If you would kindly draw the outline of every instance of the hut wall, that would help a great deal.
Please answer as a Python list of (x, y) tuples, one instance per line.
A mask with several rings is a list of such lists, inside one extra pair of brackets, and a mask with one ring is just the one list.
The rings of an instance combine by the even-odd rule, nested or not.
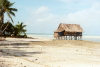
[(56, 39), (59, 35), (58, 34), (58, 32), (54, 32), (54, 36)]
[(82, 32), (65, 32), (64, 35), (69, 36), (82, 36)]
[(64, 31), (62, 32), (58, 32), (59, 37), (60, 36), (64, 36)]

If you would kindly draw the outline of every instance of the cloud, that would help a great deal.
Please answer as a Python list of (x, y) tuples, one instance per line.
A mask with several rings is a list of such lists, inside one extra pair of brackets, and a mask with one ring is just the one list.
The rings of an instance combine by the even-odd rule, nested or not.
[(40, 8), (36, 9), (36, 11), (31, 15), (33, 15), (33, 19), (34, 17), (37, 23), (42, 22), (43, 23), (51, 21), (54, 17), (54, 15), (53, 14), (49, 12), (49, 8), (45, 6), (41, 6)]
[[(30, 17), (32, 18), (28, 19), (29, 21), (28, 22), (30, 23), (27, 23), (28, 27), (28, 31), (31, 32), (35, 33), (33, 32), (38, 33), (50, 33), (54, 31), (56, 23), (57, 23), (57, 16), (51, 12), (49, 8), (45, 6), (42, 6), (36, 9), (32, 12)], [(31, 26), (32, 29), (30, 29)]]
[[(84, 8), (80, 9), (76, 11), (73, 9), (71, 10), (73, 10), (71, 13), (71, 11), (65, 14), (64, 12), (62, 15), (57, 13), (53, 14), (55, 13), (53, 13), (54, 9), (53, 10), (46, 6), (41, 6), (37, 8), (33, 9), (35, 10), (30, 10), (30, 15), (27, 19), (27, 23), (25, 24), (27, 24), (27, 28), (29, 33), (31, 32), (32, 33), (53, 33), (54, 29), (55, 31), (60, 22), (75, 24), (79, 24), (83, 27), (84, 31), (84, 33), (89, 35), (90, 34), (99, 34), (100, 36), (100, 31), (98, 31), (98, 30), (100, 26), (100, 2), (95, 2), (93, 3), (92, 1), (92, 6), (90, 5), (92, 7)], [(80, 0), (81, 1), (75, 0), (67, 0), (65, 1), (72, 2), (77, 2), (77, 1), (82, 3), (82, 1)], [(76, 6), (76, 7), (80, 7), (81, 8), (80, 6)], [(75, 3), (73, 6), (76, 5)], [(88, 0), (89, 3), (90, 0)], [(63, 12), (63, 11), (64, 10), (60, 11)], [(66, 9), (68, 8), (67, 6)], [(63, 15), (64, 14), (66, 15)]]
[(60, 1), (68, 3), (74, 2), (78, 2), (80, 0), (60, 0)]
[(38, 14), (44, 13), (49, 11), (48, 7), (44, 6), (42, 6), (36, 10), (35, 13)]
[(92, 4), (94, 5), (90, 8), (83, 10), (72, 13), (70, 13), (67, 15), (62, 17), (63, 20), (60, 20), (66, 23), (79, 24), (84, 28), (84, 32), (87, 34), (95, 34), (97, 32), (99, 35), (100, 33), (100, 31), (98, 31), (100, 24), (100, 10), (99, 6), (100, 8), (100, 3), (94, 3), (96, 4)]
[(67, 3), (74, 3), (72, 2), (77, 3), (82, 3), (80, 2), (86, 3), (90, 3), (99, 2), (99, 0), (59, 0), (59, 1)]

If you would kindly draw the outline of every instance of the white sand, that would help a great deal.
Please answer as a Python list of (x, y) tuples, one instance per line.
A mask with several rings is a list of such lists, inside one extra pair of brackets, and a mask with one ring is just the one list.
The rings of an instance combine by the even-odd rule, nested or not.
[[(0, 50), (2, 50), (2, 53), (0, 55), (1, 55), (0, 60), (10, 61), (9, 62), (5, 63), (4, 61), (5, 65), (10, 64), (10, 67), (100, 67), (100, 43), (95, 43), (83, 41), (58, 41), (42, 42), (44, 41), (40, 42), (36, 42), (36, 40), (32, 39), (33, 42), (29, 45), (12, 45), (0, 46)], [(17, 42), (25, 42), (26, 40), (21, 39), (23, 40), (16, 39), (16, 40), (14, 38), (13, 42), (14, 40)], [(8, 43), (13, 40), (8, 39)], [(27, 41), (29, 42), (28, 38)], [(4, 65), (2, 64), (0, 64), (0, 65)]]

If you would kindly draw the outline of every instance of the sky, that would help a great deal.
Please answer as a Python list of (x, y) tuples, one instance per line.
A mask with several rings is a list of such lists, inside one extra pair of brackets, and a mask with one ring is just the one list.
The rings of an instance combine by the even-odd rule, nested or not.
[(16, 24), (18, 21), (23, 22), (27, 25), (26, 30), (27, 28), (27, 33), (42, 33), (53, 34), (53, 33), (57, 28), (60, 23), (73, 24), (80, 24), (84, 31), (83, 30), (83, 34), (88, 35), (100, 35), (100, 29), (99, 31), (100, 27), (100, 0), (10, 0), (11, 2), (15, 2), (14, 6), (12, 6), (18, 9), (18, 12), (16, 12), (16, 17), (13, 17)]

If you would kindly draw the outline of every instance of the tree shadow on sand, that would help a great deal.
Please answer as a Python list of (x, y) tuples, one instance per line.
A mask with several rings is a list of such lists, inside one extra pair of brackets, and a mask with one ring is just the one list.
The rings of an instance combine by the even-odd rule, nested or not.
[(17, 43), (11, 42), (2, 42), (1, 41), (0, 46), (9, 46), (10, 45), (15, 46), (18, 45), (16, 46), (25, 45), (29, 45), (29, 43), (21, 43), (15, 42)]
[(5, 56), (10, 56), (23, 57), (31, 57), (31, 56), (36, 54), (40, 54), (44, 53), (40, 51), (32, 52), (27, 52), (23, 50), (11, 49), (0, 49), (0, 52), (5, 53), (4, 57)]

